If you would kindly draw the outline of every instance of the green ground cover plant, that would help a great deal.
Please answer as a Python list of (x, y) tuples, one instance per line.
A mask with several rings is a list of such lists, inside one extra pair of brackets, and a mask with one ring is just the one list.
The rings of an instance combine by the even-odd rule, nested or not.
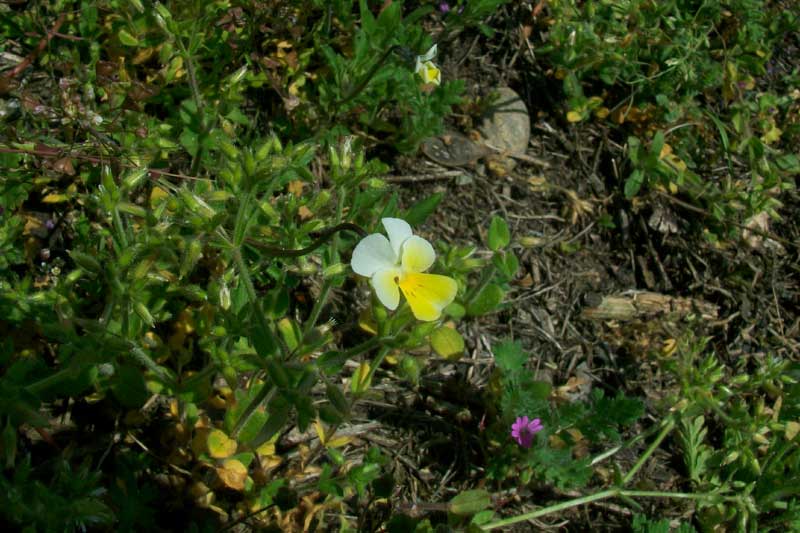
[[(554, 380), (508, 328), (503, 335), (479, 336), (525, 305), (517, 295), (529, 275), (520, 258), (529, 251), (508, 211), (496, 210), (475, 230), (481, 239), (454, 237), (440, 216), (451, 188), (406, 200), (391, 179), (392, 165), (416, 154), (420, 143), (480, 106), (443, 66), (462, 36), (478, 42), (505, 30), (497, 18), (542, 12), (547, 25), (536, 48), (546, 70), (562, 84), (565, 124), (601, 124), (625, 144), (626, 164), (614, 177), (619, 200), (636, 204), (661, 194), (704, 214), (695, 232), (720, 248), (733, 247), (752, 219), (764, 213), (777, 221), (800, 167), (792, 148), (800, 122), (799, 71), (782, 72), (771, 86), (763, 85), (772, 52), (798, 21), (796, 14), (762, 2), (553, 2), (514, 6), (502, 0), (436, 2), (347, 0), (245, 1), (54, 0), (0, 5), (0, 450), (0, 524), (23, 531), (438, 531), (503, 529), (611, 499), (628, 510), (634, 531), (773, 531), (800, 526), (800, 396), (797, 361), (769, 353), (733, 364), (717, 352), (696, 314), (673, 323), (670, 342), (646, 352), (665, 384), (657, 401), (640, 389), (599, 385), (586, 391), (582, 379)], [(443, 476), (427, 502), (398, 502), (396, 495), (426, 481), (427, 466), (414, 465), (415, 480), (400, 476), (401, 452), (372, 430), (384, 422), (388, 390), (420, 395), (441, 368), (468, 368), (482, 349), (492, 357), (485, 386), (399, 407), (414, 425), (439, 408), (460, 427), (444, 438), (464, 473), (451, 488)], [(677, 487), (646, 486), (641, 473), (668, 449), (683, 477)], [(684, 502), (682, 521), (660, 515), (647, 501)], [(562, 256), (580, 251), (570, 238), (557, 249)], [(536, 506), (507, 507), (528, 495)]]
[[(539, 51), (552, 66), (554, 76), (562, 81), (567, 104), (566, 119), (572, 123), (593, 119), (614, 125), (620, 141), (626, 143), (628, 164), (616, 176), (628, 199), (652, 191), (666, 191), (708, 212), (698, 229), (711, 239), (739, 234), (745, 222), (762, 213), (778, 221), (781, 192), (793, 187), (800, 165), (793, 147), (797, 134), (796, 120), (783, 120), (797, 114), (797, 95), (788, 94), (799, 72), (787, 72), (785, 79), (774, 88), (758, 84), (756, 79), (765, 76), (774, 50), (779, 47), (787, 29), (798, 25), (797, 13), (779, 3), (744, 0), (728, 2), (651, 2), (646, 0), (627, 2), (551, 2), (551, 23)], [(794, 125), (781, 130), (777, 123)]]

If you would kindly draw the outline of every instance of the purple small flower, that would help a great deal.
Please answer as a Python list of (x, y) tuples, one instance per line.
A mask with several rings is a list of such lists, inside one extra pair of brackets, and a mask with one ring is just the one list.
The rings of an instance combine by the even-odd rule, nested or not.
[(439, 9), (441, 13), (447, 13), (450, 11), (450, 7), (448, 3), (444, 1), (441, 1), (439, 5)]
[(540, 419), (536, 418), (536, 419), (529, 420), (528, 416), (523, 416), (517, 418), (515, 423), (512, 426), (511, 436), (524, 448), (530, 448), (535, 434), (543, 429)]
[(55, 227), (55, 222), (51, 219), (47, 219), (45, 222), (45, 227), (49, 230), (53, 230)]

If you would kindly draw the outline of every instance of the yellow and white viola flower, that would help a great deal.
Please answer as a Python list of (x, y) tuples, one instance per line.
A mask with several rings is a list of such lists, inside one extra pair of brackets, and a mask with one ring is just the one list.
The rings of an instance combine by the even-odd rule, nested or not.
[(368, 277), (381, 303), (391, 310), (397, 309), (401, 292), (406, 299), (415, 317), (423, 321), (433, 321), (440, 317), (444, 308), (454, 300), (457, 292), (457, 284), (454, 279), (447, 276), (423, 273), (433, 265), (436, 255), (432, 245), (424, 238), (414, 235), (410, 226), (405, 220), (394, 218), (383, 218), (382, 223), (389, 237), (377, 233), (368, 235), (358, 243), (352, 254), (351, 267), (357, 274)]
[(439, 85), (441, 82), (441, 72), (437, 66), (432, 61), (437, 53), (437, 45), (435, 44), (424, 54), (416, 57), (415, 73), (419, 75), (425, 84), (430, 84)]

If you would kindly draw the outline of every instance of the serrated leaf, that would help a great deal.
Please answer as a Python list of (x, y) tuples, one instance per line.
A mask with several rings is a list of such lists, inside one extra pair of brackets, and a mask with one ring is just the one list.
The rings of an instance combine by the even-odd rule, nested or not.
[(229, 457), (235, 453), (238, 446), (236, 441), (230, 438), (221, 430), (215, 429), (210, 432), (206, 440), (206, 445), (210, 456), (214, 458), (225, 458)]
[(493, 347), (494, 356), (496, 365), (505, 373), (515, 373), (521, 371), (528, 358), (527, 354), (525, 354), (519, 341), (506, 341), (497, 346)]
[(441, 326), (432, 333), (430, 337), (430, 343), (436, 353), (447, 360), (454, 361), (460, 359), (464, 352), (465, 345), (462, 335), (456, 330), (446, 326)]

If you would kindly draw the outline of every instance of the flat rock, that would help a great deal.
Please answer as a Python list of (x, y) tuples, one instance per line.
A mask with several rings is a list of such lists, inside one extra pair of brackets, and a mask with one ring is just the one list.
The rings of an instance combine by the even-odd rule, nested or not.
[(492, 91), (492, 95), (495, 99), (486, 112), (481, 126), (479, 129), (487, 144), (496, 149), (514, 154), (523, 154), (528, 146), (530, 138), (530, 119), (526, 105), (520, 96), (514, 91), (507, 87), (502, 87)]

